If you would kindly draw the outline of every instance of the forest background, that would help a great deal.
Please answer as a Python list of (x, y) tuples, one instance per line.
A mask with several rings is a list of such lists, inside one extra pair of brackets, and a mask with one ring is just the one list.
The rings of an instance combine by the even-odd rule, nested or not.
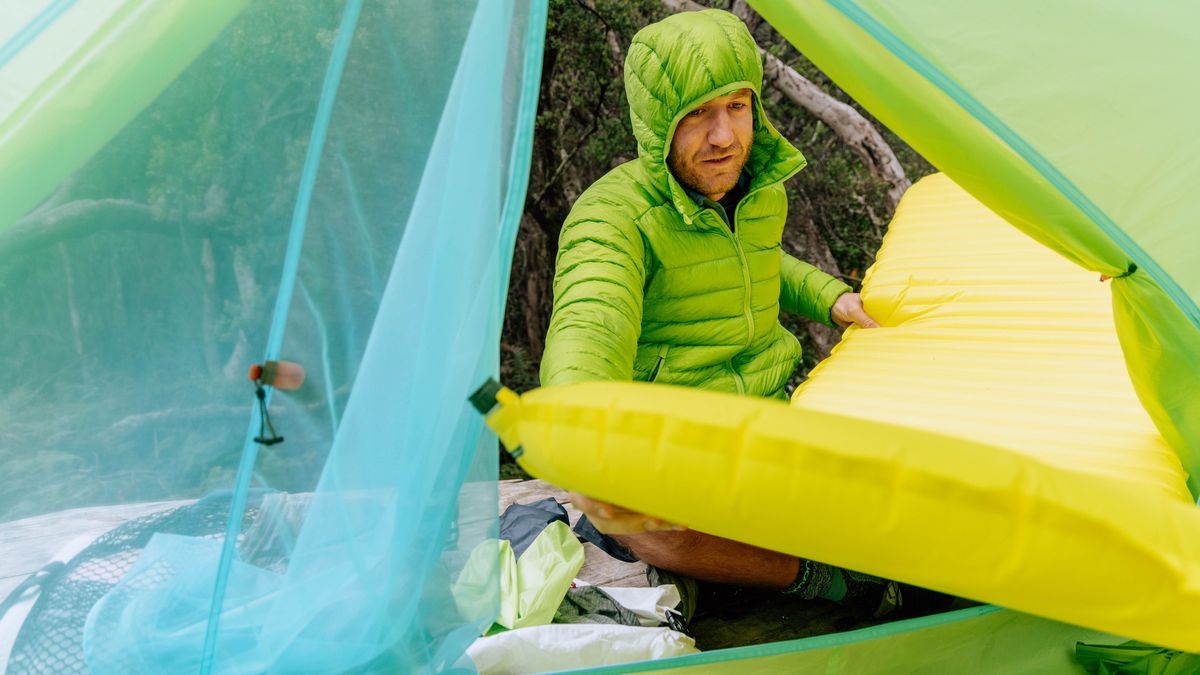
[[(808, 166), (787, 183), (789, 213), (783, 237), (783, 248), (858, 289), (901, 195), (911, 182), (935, 170), (924, 159), (864, 111), (749, 7), (745, 0), (550, 0), (539, 104), (527, 198), (516, 244), (501, 346), (501, 379), (519, 392), (535, 387), (553, 300), (552, 285), (559, 230), (574, 201), (594, 181), (614, 167), (637, 156), (622, 79), (624, 53), (637, 30), (674, 12), (713, 7), (732, 11), (746, 23), (764, 53), (763, 105), (770, 120), (809, 160)], [(838, 341), (838, 331), (786, 312), (781, 319), (801, 340), (805, 357), (790, 386), (795, 387)]]

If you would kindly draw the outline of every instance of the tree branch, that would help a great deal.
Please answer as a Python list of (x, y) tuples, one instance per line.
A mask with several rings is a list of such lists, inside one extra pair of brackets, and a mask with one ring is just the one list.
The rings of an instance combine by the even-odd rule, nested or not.
[(611, 72), (614, 77), (620, 77), (624, 61), (623, 52), (620, 46), (616, 31), (612, 28), (608, 21), (604, 18), (596, 8), (594, 0), (577, 0), (581, 7), (586, 9), (600, 20), (604, 26), (607, 42), (613, 59), (611, 68)]
[(568, 164), (576, 155), (581, 150), (585, 147), (587, 141), (598, 129), (598, 123), (593, 123), (583, 135), (576, 143), (574, 148), (564, 156), (540, 190), (532, 199), (532, 204), (539, 204), (547, 193), (558, 181), (564, 170)]
[[(839, 137), (859, 158), (874, 177), (888, 186), (887, 195), (890, 211), (894, 212), (903, 194), (911, 184), (894, 152), (874, 126), (854, 108), (834, 98), (775, 56), (759, 48), (764, 58), (764, 84), (769, 84), (798, 106), (807, 111), (835, 132)], [(662, 0), (663, 5), (674, 12), (701, 10), (705, 8), (692, 0)], [(739, 1), (733, 8), (754, 12)]]
[[(167, 213), (162, 204), (146, 204), (127, 199), (110, 198), (106, 199), (77, 199), (49, 208), (39, 209), (19, 221), (6, 231), (0, 241), (0, 255), (10, 255), (15, 251), (24, 254), (68, 240), (109, 232), (133, 232), (166, 236), (178, 236), (178, 229), (167, 226)], [(191, 221), (210, 222), (221, 213), (223, 196), (219, 189), (210, 189), (206, 197), (206, 210), (188, 214)], [(215, 228), (207, 232), (208, 238), (222, 238), (227, 234)]]
[(874, 126), (852, 107), (828, 95), (816, 85), (785, 64), (775, 56), (765, 52), (764, 79), (794, 103), (812, 114), (834, 131), (850, 148), (876, 178), (889, 186), (887, 192), (890, 209), (893, 213), (904, 192), (911, 184), (894, 152)]
[(701, 11), (709, 8), (702, 6), (693, 0), (662, 0), (663, 5), (672, 12), (691, 11)]
[(748, 4), (747, 0), (735, 0), (730, 11), (745, 23), (752, 35), (762, 22), (762, 17)]

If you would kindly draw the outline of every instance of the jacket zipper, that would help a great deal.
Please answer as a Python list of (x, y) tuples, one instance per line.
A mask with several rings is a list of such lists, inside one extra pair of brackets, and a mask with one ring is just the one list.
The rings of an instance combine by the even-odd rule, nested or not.
[(670, 348), (670, 344), (662, 344), (658, 351), (657, 361), (649, 377), (649, 382), (654, 382), (656, 381), (665, 362), (665, 358)]
[[(747, 329), (747, 348), (752, 343), (754, 326), (751, 305), (752, 282), (749, 273), (748, 264), (740, 238), (740, 231), (737, 227), (737, 215), (741, 205), (754, 191), (750, 191), (744, 196), (735, 207), (732, 224), (729, 228), (739, 259), (744, 283), (744, 299), (743, 306)], [(733, 365), (732, 358), (729, 363), (730, 369), (734, 376), (739, 395), (745, 395), (745, 386), (743, 378)]]
[[(752, 285), (745, 253), (741, 243), (740, 236), (736, 228), (736, 216), (742, 202), (758, 189), (747, 193), (735, 208), (732, 225), (729, 221), (727, 215), (721, 219), (725, 221), (726, 226), (725, 230), (734, 245), (738, 257), (743, 279), (743, 313), (746, 320), (747, 332), (747, 339), (746, 346), (748, 347), (753, 339), (753, 319), (750, 300)], [(722, 208), (718, 213), (724, 213), (724, 209)]]
[(737, 227), (737, 217), (741, 204), (753, 194), (762, 188), (761, 187), (747, 193), (736, 205), (730, 230), (740, 261), (744, 284), (744, 312), (747, 323), (747, 348), (753, 340), (753, 319), (750, 300), (752, 289), (752, 284), (748, 268), (748, 264), (740, 238), (740, 231)]
[(732, 362), (732, 358), (726, 363), (733, 377), (738, 395), (745, 395), (745, 386), (743, 378), (737, 371)]
[[(724, 214), (725, 230), (733, 243), (738, 256), (743, 278), (743, 312), (746, 320), (747, 332), (746, 347), (750, 345), (753, 340), (753, 317), (750, 300), (752, 289), (752, 284), (748, 268), (748, 264), (737, 227), (737, 217), (741, 204), (753, 194), (767, 186), (761, 186), (749, 191), (742, 198), (735, 207), (732, 222), (729, 221), (728, 215), (722, 206), (719, 213)], [(727, 365), (734, 379), (738, 393), (745, 395), (745, 384), (743, 378), (737, 371), (730, 358)], [(657, 376), (657, 365), (655, 373)]]

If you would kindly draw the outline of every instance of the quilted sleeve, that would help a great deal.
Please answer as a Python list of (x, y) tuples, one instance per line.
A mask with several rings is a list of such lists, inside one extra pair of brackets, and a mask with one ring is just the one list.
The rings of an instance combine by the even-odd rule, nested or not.
[(781, 283), (780, 304), (783, 310), (804, 316), (832, 327), (836, 327), (830, 316), (832, 306), (838, 297), (851, 290), (849, 286), (808, 263), (799, 260), (787, 253), (783, 253), (780, 268)]
[(546, 386), (596, 380), (632, 380), (634, 358), (641, 327), (645, 276), (644, 245), (640, 232), (632, 221), (584, 211), (579, 214), (572, 213), (560, 235), (554, 282), (554, 303), (541, 366), (541, 385)]

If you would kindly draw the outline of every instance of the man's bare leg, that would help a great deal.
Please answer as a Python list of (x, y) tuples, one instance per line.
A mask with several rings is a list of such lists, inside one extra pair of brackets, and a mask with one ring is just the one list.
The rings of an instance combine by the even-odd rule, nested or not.
[(570, 501), (587, 516), (599, 530), (616, 539), (641, 560), (655, 567), (704, 581), (782, 590), (790, 587), (796, 579), (802, 562), (795, 557), (695, 531), (609, 503), (571, 492)]
[(612, 535), (642, 561), (659, 568), (703, 581), (780, 590), (788, 588), (795, 580), (800, 569), (801, 560), (795, 557), (695, 531), (685, 530)]
[(572, 502), (593, 521), (596, 527), (618, 541), (644, 562), (654, 567), (703, 581), (786, 591), (803, 599), (821, 598), (838, 601), (879, 596), (879, 605), (875, 612), (876, 618), (893, 613), (907, 601), (902, 598), (917, 599), (905, 605), (911, 610), (923, 611), (945, 609), (954, 599), (950, 596), (913, 587), (902, 593), (901, 585), (879, 578), (772, 551), (687, 529), (672, 523), (571, 492)]

